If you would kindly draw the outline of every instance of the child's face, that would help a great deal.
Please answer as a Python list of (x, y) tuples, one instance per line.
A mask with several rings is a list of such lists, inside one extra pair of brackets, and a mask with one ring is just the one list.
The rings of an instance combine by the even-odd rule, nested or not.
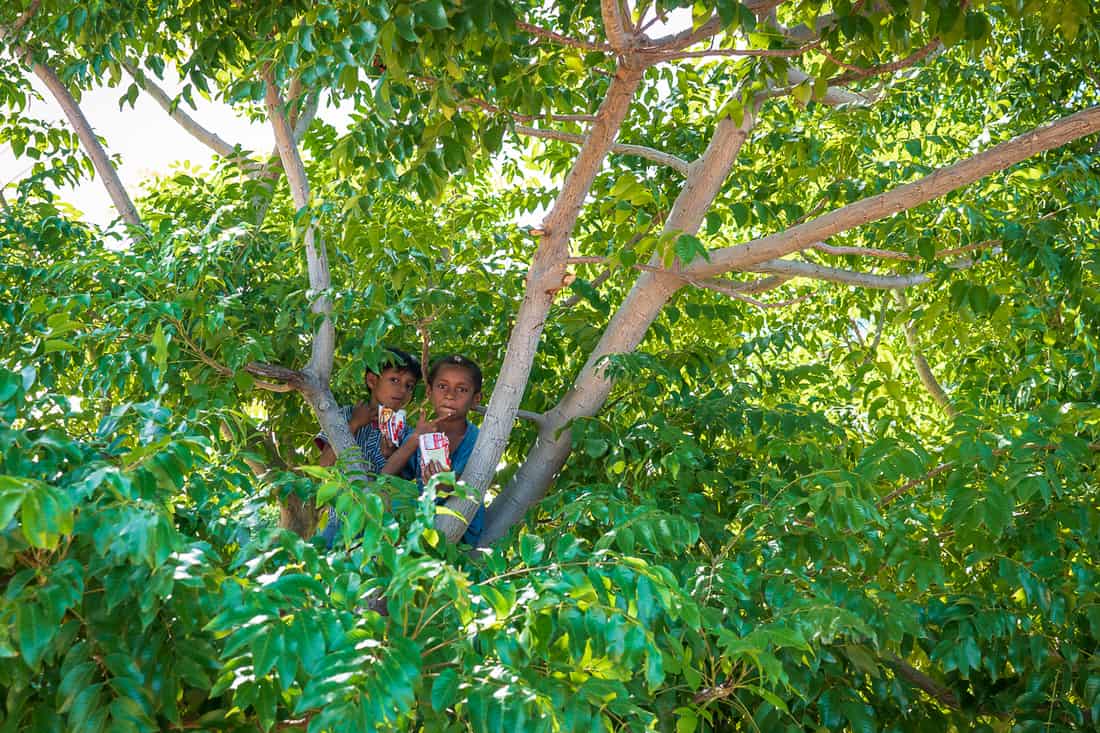
[(463, 367), (455, 365), (444, 365), (438, 371), (433, 382), (428, 387), (429, 397), (437, 416), (442, 418), (463, 417), (480, 401), (480, 392), (475, 390), (475, 385), (468, 370)]
[(397, 368), (387, 367), (378, 375), (371, 373), (366, 376), (366, 381), (374, 401), (378, 404), (395, 410), (403, 408), (412, 397), (417, 382), (409, 372)]

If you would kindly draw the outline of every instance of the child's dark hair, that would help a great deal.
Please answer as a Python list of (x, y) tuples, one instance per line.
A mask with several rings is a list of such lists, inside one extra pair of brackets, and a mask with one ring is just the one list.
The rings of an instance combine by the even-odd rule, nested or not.
[(479, 366), (473, 361), (464, 356), (457, 354), (452, 354), (438, 359), (432, 364), (428, 374), (427, 381), (429, 385), (434, 383), (436, 377), (439, 370), (445, 366), (456, 366), (467, 370), (472, 380), (475, 392), (481, 392), (483, 380), (482, 372)]
[(379, 367), (377, 372), (367, 367), (364, 377), (368, 374), (380, 375), (385, 369), (390, 368), (410, 373), (418, 383), (422, 377), (422, 368), (419, 360), (410, 354), (400, 349), (389, 346), (383, 346), (385, 352), (379, 362)]

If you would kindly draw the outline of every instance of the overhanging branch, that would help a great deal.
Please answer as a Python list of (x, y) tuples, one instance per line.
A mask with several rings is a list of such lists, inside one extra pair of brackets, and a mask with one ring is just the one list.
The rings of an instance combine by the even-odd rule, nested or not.
[(139, 87), (152, 97), (165, 112), (186, 131), (221, 157), (241, 163), (250, 162), (238, 146), (231, 144), (212, 131), (200, 124), (185, 111), (158, 85), (140, 69), (128, 62), (123, 62), (123, 66)]
[(805, 248), (839, 233), (916, 207), (1018, 163), (1030, 157), (1100, 131), (1100, 106), (1094, 106), (1013, 138), (955, 164), (938, 170), (912, 183), (902, 185), (890, 191), (858, 201), (781, 232), (712, 252), (709, 261), (700, 261), (690, 267), (692, 276), (706, 278), (732, 270), (750, 270), (756, 265)]
[[(690, 163), (672, 154), (649, 147), (637, 145), (620, 143), (613, 143), (610, 148), (611, 152), (619, 154), (637, 156), (672, 168), (685, 176), (690, 172)], [(517, 124), (515, 128), (516, 132), (522, 135), (565, 142), (573, 144), (582, 145), (586, 139), (584, 135), (554, 130), (545, 130)]]
[(573, 38), (533, 24), (521, 21), (516, 21), (516, 28), (522, 31), (543, 39), (548, 40), (561, 45), (578, 48), (590, 51), (609, 52), (613, 50), (608, 44)]
[(29, 60), (33, 71), (43, 82), (57, 101), (76, 133), (119, 214), (126, 223), (135, 228), (142, 228), (143, 224), (131, 199), (101, 143), (96, 136), (83, 112), (67, 87), (49, 66), (31, 59), (26, 48), (16, 47), (20, 56)]

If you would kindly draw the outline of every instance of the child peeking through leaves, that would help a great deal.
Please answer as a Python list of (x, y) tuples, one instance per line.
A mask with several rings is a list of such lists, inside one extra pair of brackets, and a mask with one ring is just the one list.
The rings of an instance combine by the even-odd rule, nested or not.
[[(468, 413), (481, 401), (482, 373), (477, 363), (463, 356), (456, 354), (440, 358), (432, 365), (427, 378), (427, 394), (434, 411), (434, 417), (428, 421), (422, 414), (416, 427), (393, 453), (382, 468), (382, 472), (417, 480), (421, 487), (435, 474), (451, 470), (460, 478), (477, 440), (478, 428), (468, 420)], [(464, 543), (477, 547), (484, 521), (484, 506), (479, 506), (462, 539)], [(436, 458), (422, 461), (421, 436), (427, 436), (426, 442), (436, 446), (438, 450), (425, 453)], [(443, 504), (446, 499), (440, 498), (436, 503)]]
[[(403, 421), (403, 409), (411, 399), (415, 388), (421, 378), (421, 364), (415, 357), (397, 348), (387, 347), (377, 372), (366, 369), (364, 380), (369, 392), (369, 399), (352, 406), (341, 407), (341, 411), (355, 442), (361, 450), (371, 472), (376, 473), (381, 471), (388, 459), (411, 432)], [(319, 463), (322, 467), (336, 464), (336, 455), (323, 432), (317, 435), (314, 440), (321, 452)], [(330, 548), (339, 532), (340, 520), (330, 508), (327, 522), (321, 535)]]

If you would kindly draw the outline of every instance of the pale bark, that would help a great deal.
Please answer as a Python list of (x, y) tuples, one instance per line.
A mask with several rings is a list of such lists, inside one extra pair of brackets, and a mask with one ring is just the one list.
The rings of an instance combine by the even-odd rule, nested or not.
[(927, 283), (929, 279), (928, 275), (921, 273), (898, 275), (891, 275), (859, 272), (825, 266), (802, 261), (779, 259), (757, 264), (751, 268), (752, 272), (777, 275), (789, 278), (805, 278), (872, 289), (891, 290), (899, 290)]
[[(578, 375), (572, 388), (555, 407), (546, 413), (535, 444), (514, 478), (488, 508), (481, 544), (489, 544), (505, 534), (512, 525), (521, 520), (528, 508), (541, 498), (568, 456), (572, 438), (566, 427), (575, 418), (595, 415), (606, 400), (612, 385), (604, 370), (604, 360), (610, 355), (633, 352), (644, 336), (650, 325), (673, 294), (686, 283), (678, 272), (647, 272), (642, 273), (606, 328), (599, 342)], [(666, 232), (696, 233), (728, 175), (755, 121), (754, 114), (747, 112), (741, 126), (726, 117), (717, 124), (715, 133), (703, 156), (692, 164), (691, 171), (678, 196), (664, 228)]]
[[(551, 210), (544, 222), (540, 245), (533, 258), (527, 276), (525, 297), (518, 311), (501, 369), (494, 388), (475, 448), (464, 470), (463, 479), (480, 498), (491, 482), (505, 448), (521, 401), (548, 312), (558, 291), (564, 287), (569, 241), (587, 194), (624, 120), (643, 72), (642, 68), (627, 64), (620, 66), (612, 80), (596, 118)], [(437, 519), (437, 528), (454, 542), (464, 533), (464, 523), (451, 516), (441, 514)], [(476, 510), (478, 503), (455, 497), (448, 501), (448, 508), (469, 518)]]
[[(31, 60), (32, 71), (42, 80), (59, 104), (77, 135), (86, 153), (92, 161), (93, 165), (121, 218), (132, 227), (142, 228), (143, 224), (131, 199), (108, 156), (95, 134), (88, 120), (69, 90), (52, 69), (44, 64)], [(20, 55), (30, 58), (25, 49), (20, 49)]]
[[(881, 88), (876, 92), (861, 93), (848, 90), (838, 86), (828, 86), (824, 95), (816, 101), (831, 107), (848, 106), (867, 106), (876, 101), (881, 93)], [(808, 81), (812, 81), (811, 77), (802, 70), (792, 67), (788, 71), (788, 83), (792, 85), (798, 85)]]
[[(689, 171), (689, 162), (672, 154), (654, 148), (632, 144), (616, 143), (611, 146), (610, 151), (617, 154), (636, 156), (670, 167), (686, 176)], [(584, 135), (556, 130), (541, 129), (517, 124), (514, 130), (521, 135), (549, 139), (581, 145), (586, 141)]]
[(709, 261), (700, 260), (688, 267), (688, 274), (698, 278), (704, 278), (735, 270), (751, 270), (753, 266), (801, 250), (836, 234), (916, 207), (1018, 163), (1030, 157), (1100, 131), (1100, 106), (1092, 107), (1021, 135), (955, 164), (938, 170), (914, 182), (856, 202), (784, 231), (741, 244), (717, 250), (711, 253)]
[(273, 130), (283, 169), (286, 173), (293, 201), (298, 210), (306, 210), (302, 237), (306, 255), (310, 288), (315, 297), (310, 310), (324, 317), (313, 339), (309, 363), (301, 373), (300, 390), (313, 409), (321, 426), (336, 454), (347, 458), (347, 472), (352, 478), (366, 481), (367, 468), (329, 387), (335, 348), (335, 330), (330, 317), (332, 305), (326, 292), (331, 284), (326, 249), (317, 245), (315, 228), (311, 220), (309, 182), (282, 100), (271, 71), (267, 70), (264, 75), (265, 89), (265, 106)]
[(612, 50), (608, 44), (595, 42), (584, 39), (578, 39), (566, 36), (536, 25), (521, 21), (516, 21), (516, 29), (559, 44), (591, 51), (607, 52)]
[(138, 86), (157, 102), (169, 115), (176, 122), (197, 140), (208, 147), (221, 157), (234, 160), (247, 160), (242, 151), (199, 123), (178, 105), (174, 104), (173, 99), (141, 70), (129, 63), (122, 64)]
[[(910, 317), (905, 319), (903, 329), (907, 345), (910, 351), (911, 359), (922, 384), (935, 401), (950, 418), (955, 418), (958, 414), (948, 395), (936, 378), (927, 360), (923, 354), (915, 325)], [(893, 294), (895, 301), (902, 310), (908, 311), (909, 307), (907, 298), (900, 292), (895, 291)]]

